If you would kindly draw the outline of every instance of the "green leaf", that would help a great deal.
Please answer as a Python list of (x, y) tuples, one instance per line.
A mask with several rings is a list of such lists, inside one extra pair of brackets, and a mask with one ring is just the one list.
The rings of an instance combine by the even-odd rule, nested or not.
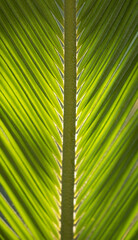
[(14, 240), (18, 239), (25, 240), (51, 240), (55, 239), (70, 240), (74, 239), (81, 240), (114, 240), (119, 239), (128, 240), (137, 238), (137, 157), (137, 113), (138, 104), (137, 97), (137, 11), (136, 0), (64, 0), (1, 0), (1, 14), (0, 23), (1, 45), (1, 162), (0, 168), (1, 172), (0, 184), (1, 189), (0, 200), (1, 205), (0, 240)]
[[(136, 212), (136, 184), (137, 152), (136, 153), (137, 137), (136, 131), (137, 125), (137, 90), (136, 86), (137, 72), (136, 50), (137, 46), (136, 15), (136, 1), (85, 1), (84, 5), (80, 10), (78, 16), (78, 52), (77, 59), (78, 63), (77, 102), (77, 122), (76, 127), (77, 131), (76, 144), (76, 165), (75, 208), (75, 225), (76, 223), (75, 236), (78, 239), (94, 239), (98, 240), (115, 239), (125, 239), (131, 230), (131, 226), (135, 226)], [(132, 230), (132, 235), (135, 234)]]

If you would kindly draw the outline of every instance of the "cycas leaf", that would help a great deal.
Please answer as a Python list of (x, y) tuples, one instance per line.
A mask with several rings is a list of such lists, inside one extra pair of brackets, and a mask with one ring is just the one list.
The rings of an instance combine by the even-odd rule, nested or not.
[(2, 160), (1, 165), (1, 183), (15, 207), (12, 208), (3, 196), (1, 196), (1, 211), (7, 223), (2, 221), (2, 229), (1, 234), (4, 239), (44, 239), (59, 239), (60, 197), (61, 186), (60, 185), (61, 173), (60, 166), (61, 162), (62, 140), (62, 126), (63, 110), (62, 112), (63, 96), (62, 92), (63, 84), (62, 76), (63, 68), (63, 64), (61, 60), (63, 57), (63, 48), (60, 42), (64, 40), (60, 25), (63, 29), (63, 19), (59, 5), (54, 1), (38, 1), (10, 1), (6, 0), (1, 2), (1, 22), (2, 46), (1, 57), (2, 68), (1, 75), (2, 83), (1, 106), (1, 136), (2, 143), (1, 156)]
[(136, 178), (137, 156), (136, 151), (137, 137), (136, 130), (137, 108), (136, 79), (137, 73), (136, 54), (137, 40), (136, 21), (136, 1), (97, 1), (87, 0), (83, 6), (81, 1), (78, 1), (78, 53), (77, 57), (78, 63), (78, 70), (77, 101), (78, 105), (77, 110), (76, 170), (76, 182), (75, 193), (76, 197), (75, 204), (75, 222), (76, 226), (75, 235), (76, 239), (122, 239), (132, 231), (132, 235), (134, 234), (133, 230), (136, 226)]
[(0, 239), (44, 240), (57, 239), (68, 240), (77, 239), (115, 240), (120, 239), (136, 239), (137, 229), (136, 223), (138, 218), (136, 209), (137, 189), (137, 112), (138, 107), (136, 82), (137, 78), (137, 36), (136, 19), (137, 13), (136, 0), (48, 0), (1, 0), (1, 18), (0, 22), (1, 44), (1, 149), (1, 172), (0, 185), (1, 191), (0, 200), (1, 206)]

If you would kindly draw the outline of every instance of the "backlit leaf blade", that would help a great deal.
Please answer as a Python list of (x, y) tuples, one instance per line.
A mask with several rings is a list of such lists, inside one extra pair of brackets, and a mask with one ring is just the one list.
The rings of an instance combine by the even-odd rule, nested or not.
[(136, 213), (137, 151), (136, 153), (137, 137), (136, 131), (137, 127), (137, 90), (136, 86), (137, 72), (136, 50), (137, 46), (136, 15), (136, 1), (96, 1), (88, 0), (82, 5), (80, 0), (77, 5), (81, 7), (78, 16), (78, 69), (77, 122), (76, 126), (77, 130), (76, 149), (76, 183), (75, 192), (76, 196), (75, 203), (75, 222), (76, 226), (75, 235), (76, 239), (104, 239), (122, 239), (134, 233), (137, 216)]
[(2, 67), (1, 76), (2, 82), (1, 105), (1, 142), (1, 184), (13, 204), (13, 209), (2, 194), (1, 199), (1, 211), (4, 217), (5, 221), (2, 220), (1, 233), (4, 239), (52, 239), (54, 238), (59, 239), (60, 197), (61, 185), (60, 187), (61, 172), (60, 168), (61, 162), (62, 140), (62, 124), (63, 112), (62, 108), (63, 102), (63, 81), (62, 77), (63, 69), (63, 48), (60, 42), (63, 42), (63, 35), (60, 25), (63, 29), (63, 18), (60, 9), (54, 0), (50, 5), (48, 1), (7, 1), (2, 1), (1, 8), (1, 38), (2, 48), (1, 57)]

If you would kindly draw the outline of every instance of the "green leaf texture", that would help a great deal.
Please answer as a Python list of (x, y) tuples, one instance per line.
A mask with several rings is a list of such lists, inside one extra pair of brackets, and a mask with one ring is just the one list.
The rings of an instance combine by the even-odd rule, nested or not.
[[(0, 182), (1, 186), (0, 205), (0, 240), (56, 240), (61, 239), (61, 194), (63, 144), (64, 100), (64, 1), (60, 0), (1, 0), (0, 29), (1, 45), (1, 141)], [(77, 62), (76, 122), (75, 164), (74, 207), (74, 239), (79, 240), (137, 240), (137, 228), (136, 223), (138, 219), (136, 206), (137, 202), (137, 110), (138, 106), (137, 95), (137, 34), (136, 21), (137, 9), (136, 0), (76, 0), (77, 37), (76, 42), (77, 49), (76, 58)]]
[(137, 111), (138, 104), (136, 90), (137, 92), (136, 81), (137, 69), (136, 52), (137, 44), (136, 17), (137, 9), (135, 0), (109, 1), (110, 0), (100, 1), (91, 0), (83, 1), (79, 0), (77, 8), (78, 12), (77, 23), (78, 23), (77, 34), (78, 39), (77, 44), (78, 49), (77, 58), (77, 74), (78, 78), (77, 85), (77, 124), (76, 129), (77, 133), (76, 142), (76, 175), (75, 198), (75, 237), (80, 240), (89, 239), (103, 240), (130, 239), (136, 239), (136, 223), (137, 217), (136, 213), (137, 157), (136, 149), (137, 139), (136, 126), (137, 128)]
[(33, 1), (31, 0), (1, 0), (1, 25), (0, 29), (1, 35), (1, 77), (2, 81), (1, 104), (1, 184), (11, 200), (15, 208), (1, 195), (1, 212), (7, 222), (1, 220), (1, 238), (13, 240), (18, 239), (27, 240), (36, 239), (59, 239), (60, 216), (61, 168), (62, 137), (63, 105), (63, 46), (63, 15), (62, 11), (63, 5), (62, 1), (46, 0)]

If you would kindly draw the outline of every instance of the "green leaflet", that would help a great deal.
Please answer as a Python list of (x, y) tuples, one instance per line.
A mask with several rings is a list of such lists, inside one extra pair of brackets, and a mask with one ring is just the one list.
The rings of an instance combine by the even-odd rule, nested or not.
[(137, 83), (137, 24), (136, 19), (137, 13), (136, 0), (63, 0), (1, 0), (0, 34), (1, 38), (1, 164), (1, 176), (0, 180), (1, 188), (0, 202), (1, 206), (0, 239), (5, 240), (9, 239), (34, 240), (58, 239), (97, 240), (136, 239), (137, 235), (137, 163)]
[[(38, 4), (31, 1), (15, 1), (2, 1), (1, 29), (2, 39), (2, 69), (1, 73), (2, 85), (1, 103), (2, 131), (2, 144), (1, 183), (15, 207), (20, 216), (15, 215), (11, 206), (2, 197), (2, 213), (9, 223), (11, 228), (7, 225), (2, 226), (2, 236), (5, 238), (13, 239), (16, 232), (20, 239), (48, 239), (59, 238), (59, 229), (60, 181), (59, 183), (61, 172), (59, 166), (59, 161), (61, 164), (61, 156), (60, 151), (62, 147), (62, 142), (60, 132), (62, 135), (62, 124), (61, 119), (63, 116), (63, 111), (60, 103), (63, 103), (63, 93), (62, 95), (63, 81), (61, 75), (63, 71), (63, 65), (59, 56), (63, 57), (63, 50), (59, 41), (55, 33), (63, 40), (63, 35), (58, 25), (49, 9), (47, 4), (42, 1)], [(63, 19), (59, 10), (57, 18), (62, 25)], [(52, 7), (55, 12), (58, 8), (54, 1)], [(40, 11), (47, 12), (45, 19)]]
[(77, 57), (78, 63), (78, 76), (77, 88), (78, 92), (77, 99), (77, 122), (76, 127), (77, 131), (76, 144), (76, 172), (75, 201), (75, 222), (76, 226), (75, 235), (78, 239), (122, 239), (128, 235), (130, 230), (134, 236), (136, 213), (136, 162), (137, 156), (136, 152), (137, 136), (136, 132), (137, 106), (137, 96), (136, 79), (137, 73), (136, 52), (137, 44), (136, 40), (137, 36), (136, 27), (136, 1), (85, 1), (84, 5), (81, 9), (78, 15), (78, 53)]

